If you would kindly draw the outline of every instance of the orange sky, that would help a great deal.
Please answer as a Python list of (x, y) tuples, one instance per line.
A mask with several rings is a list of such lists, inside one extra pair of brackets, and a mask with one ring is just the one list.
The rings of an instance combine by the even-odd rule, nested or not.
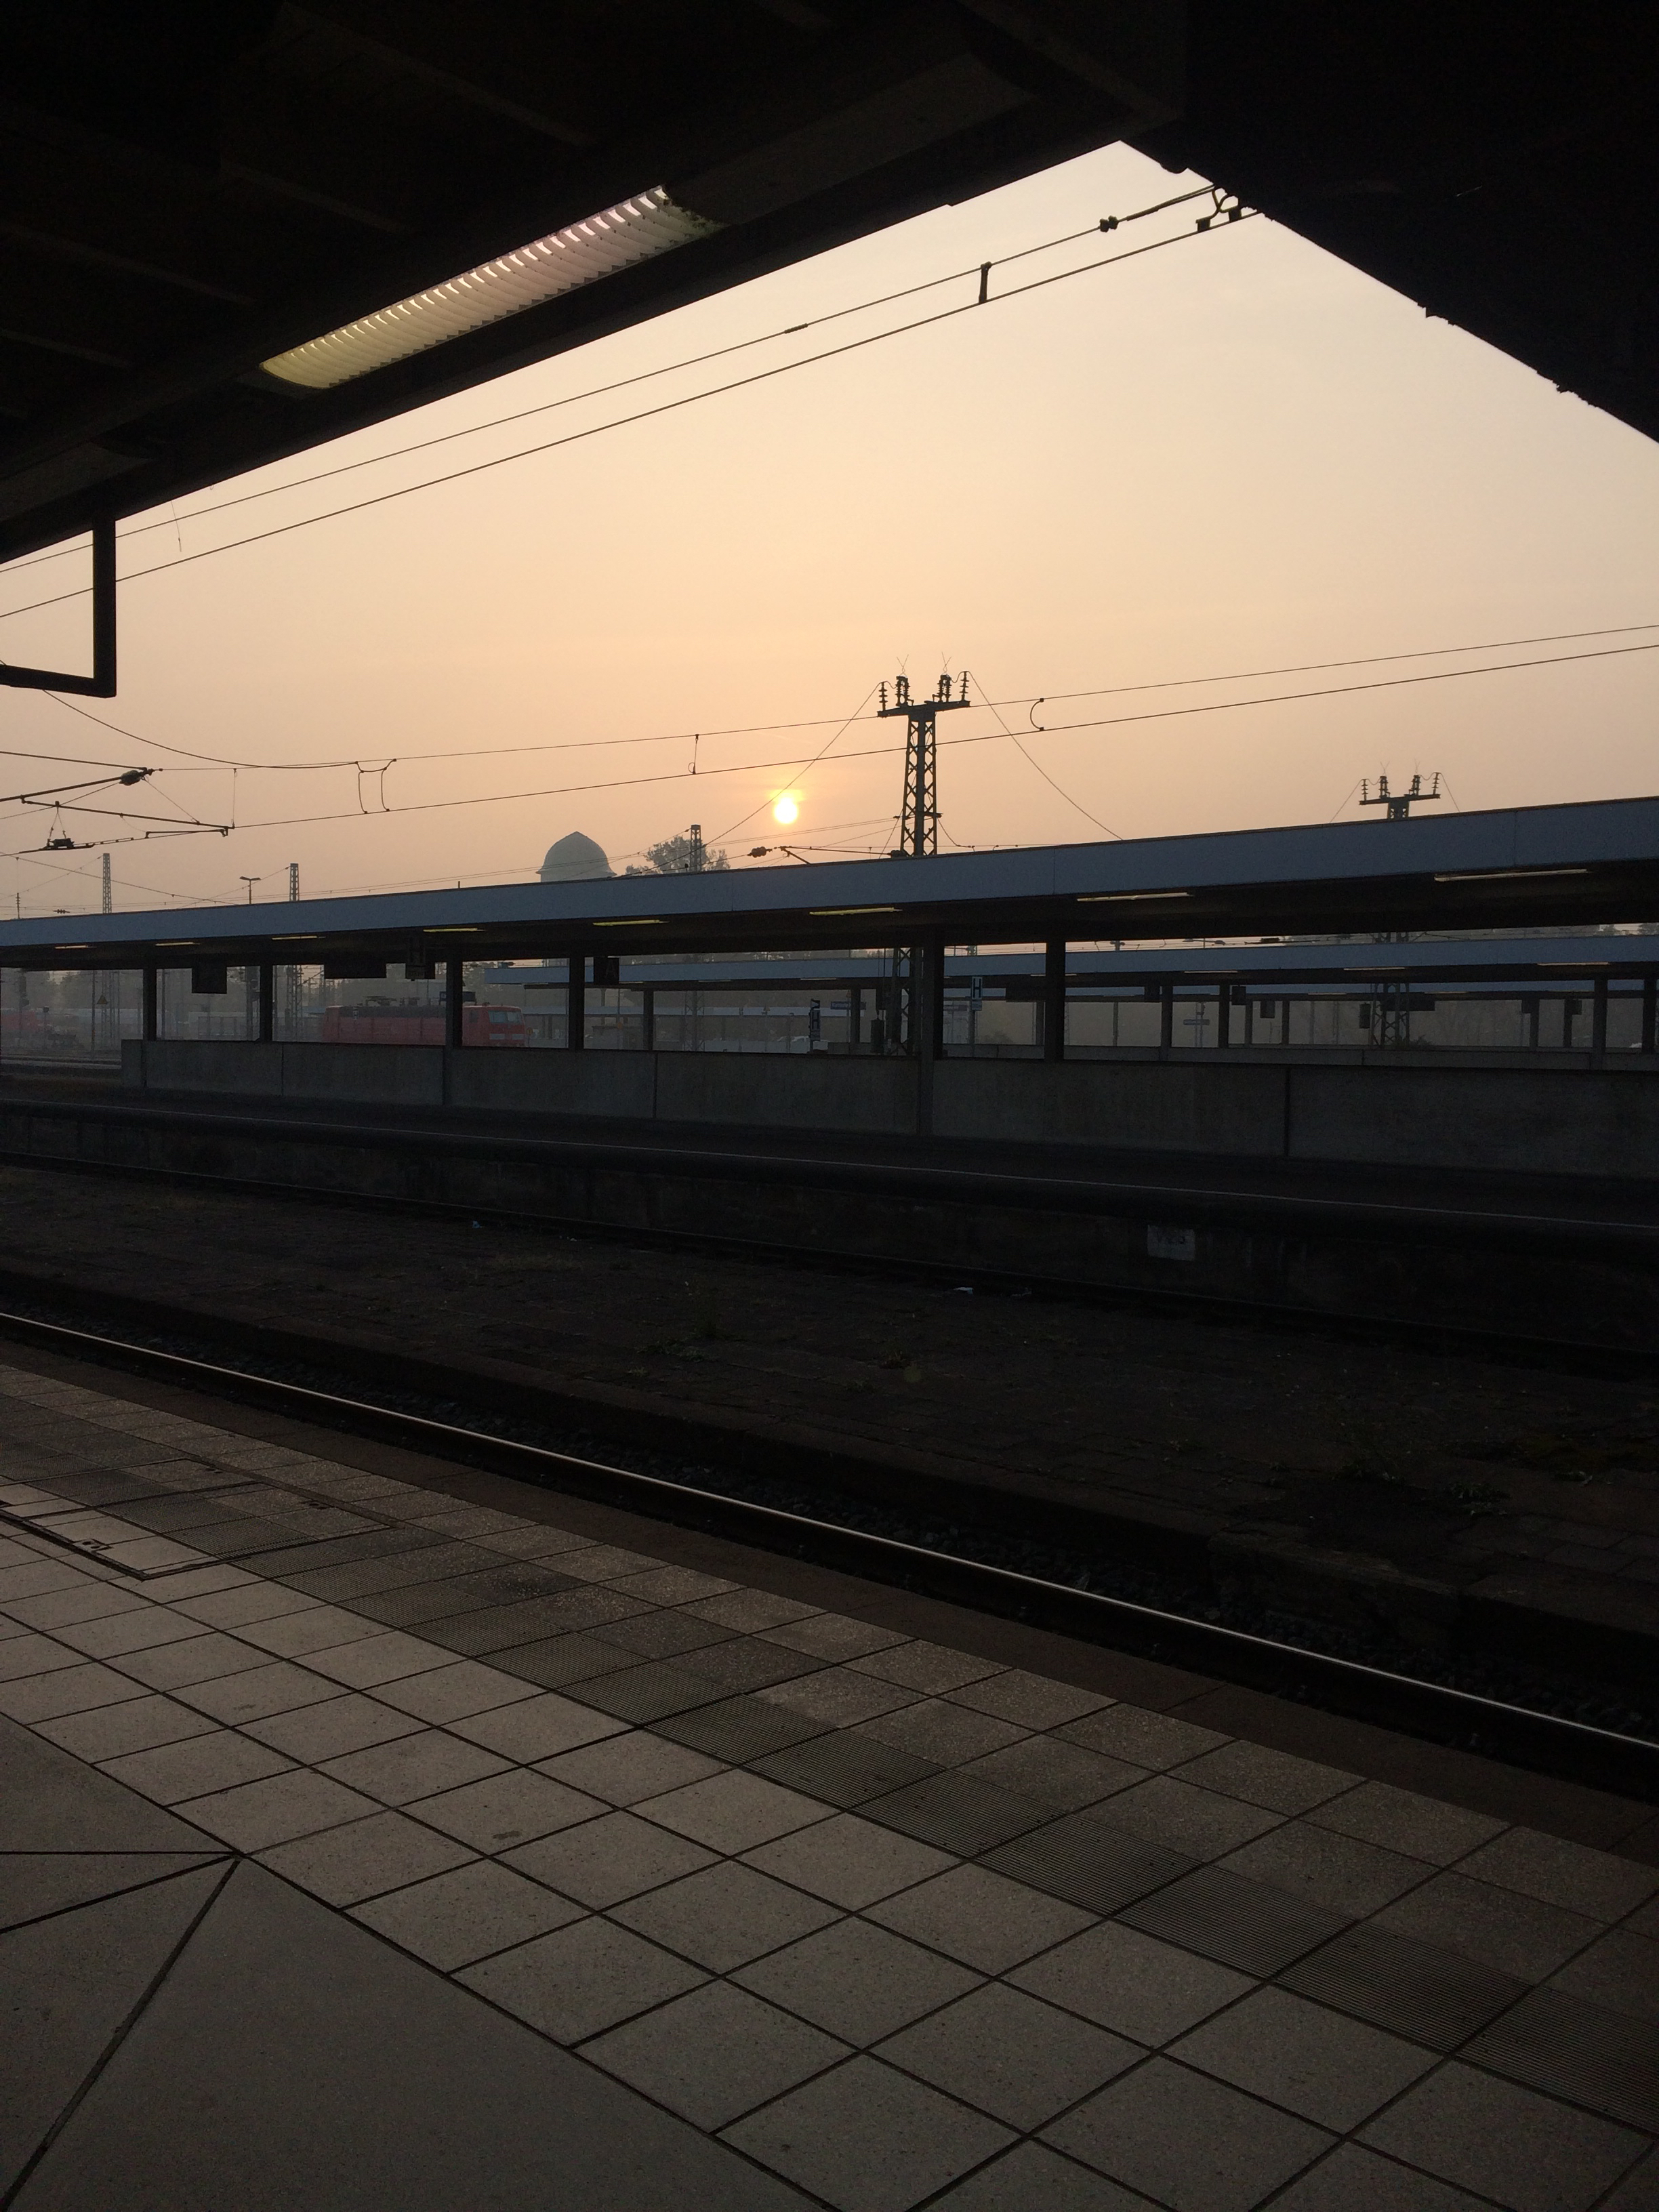
[[(155, 784), (178, 810), (240, 824), (234, 835), (114, 848), (117, 906), (190, 898), (283, 896), (291, 859), (308, 893), (525, 877), (555, 837), (580, 827), (623, 861), (695, 819), (739, 855), (770, 837), (773, 795), (797, 792), (802, 846), (880, 848), (899, 799), (895, 757), (836, 758), (892, 742), (891, 724), (855, 723), (817, 769), (796, 769), (898, 665), (928, 685), (945, 659), (999, 700), (1659, 619), (1654, 526), (1659, 447), (1260, 219), (646, 422), (124, 587), (119, 699), (88, 704), (138, 737), (134, 745), (30, 693), (3, 694), (9, 746), (161, 765)], [(1464, 809), (1649, 792), (1656, 653), (1039, 737), (1018, 707), (1005, 714), (1067, 800), (1002, 736), (941, 755), (944, 829), (965, 846), (1122, 835), (1327, 819), (1352, 805), (1360, 776), (1439, 769)], [(1115, 149), (907, 225), (229, 488), (250, 490), (580, 392), (1054, 237), (1181, 188), (1142, 157)], [(707, 368), (202, 520), (210, 493), (125, 550), (126, 570), (554, 436), (969, 296), (963, 287)], [(28, 912), (96, 905), (98, 856), (0, 860), (0, 898)], [(1385, 669), (1050, 706), (1037, 720), (1073, 720), (1413, 672)], [(74, 665), (84, 656), (84, 602), (0, 626), (4, 657)], [(191, 769), (161, 743), (257, 763), (385, 760), (387, 815), (362, 816), (356, 771)], [(998, 286), (1187, 226), (1188, 211), (998, 274)], [(8, 607), (79, 580), (74, 559), (7, 575)], [(822, 729), (702, 738), (694, 787), (689, 732), (824, 718)], [(6, 811), (0, 853), (40, 843), (46, 817)], [(535, 792), (548, 794), (424, 811), (422, 802)], [(19, 763), (15, 790), (75, 772)], [(941, 726), (953, 738), (998, 730), (981, 713)], [(671, 781), (562, 793), (552, 787), (651, 775)]]

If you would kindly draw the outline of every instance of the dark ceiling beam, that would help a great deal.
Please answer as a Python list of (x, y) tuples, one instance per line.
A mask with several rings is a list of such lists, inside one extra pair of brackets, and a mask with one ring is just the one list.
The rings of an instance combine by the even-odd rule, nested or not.
[[(188, 409), (200, 422), (228, 422), (244, 405), (237, 382), (269, 356), (599, 208), (651, 180), (720, 185), (724, 234), (328, 394), (295, 394), (249, 412), (254, 439), (233, 454), (215, 434), (222, 474), (258, 465), (536, 358), (939, 204), (970, 176), (981, 190), (1111, 137), (1118, 118), (1109, 102), (1053, 114), (1018, 86), (1006, 86), (1002, 113), (962, 116), (936, 94), (921, 126), (902, 105), (866, 111), (851, 157), (834, 146), (835, 118), (903, 70), (924, 84), (931, 64), (967, 64), (969, 92), (996, 76), (965, 51), (951, 10), (926, 3), (884, 15), (869, 37), (842, 46), (835, 72), (798, 55), (792, 75), (722, 108), (708, 106), (552, 169), (535, 185), (473, 207), (444, 231), (425, 230), (382, 252), (324, 264), (314, 289), (287, 294), (271, 312), (238, 320), (220, 342), (179, 352), (32, 426), (8, 456), (15, 468), (125, 428), (178, 445), (174, 410)], [(41, 520), (38, 544), (85, 526), (74, 502)], [(135, 506), (183, 492), (183, 477), (165, 489), (137, 477), (125, 489)], [(744, 199), (757, 190), (782, 206), (744, 222)], [(925, 141), (906, 152), (904, 131)], [(880, 132), (899, 128), (896, 149)], [(769, 130), (781, 151), (768, 155)]]
[[(939, 204), (965, 166), (988, 187), (1080, 152), (1104, 134), (1079, 125), (1074, 137), (1057, 139), (1042, 112), (1030, 106), (985, 127), (968, 147), (956, 141), (815, 200), (809, 226), (795, 210), (720, 234), (664, 258), (328, 392), (291, 394), (251, 383), (225, 382), (210, 396), (182, 378), (172, 397), (161, 396), (144, 416), (124, 416), (166, 450), (166, 460), (123, 480), (118, 510), (123, 515), (313, 448), (317, 443), (398, 417), (405, 411), (708, 296)], [(104, 507), (98, 495), (70, 499), (0, 531), (0, 558), (11, 557), (84, 530)], [(111, 434), (94, 392), (76, 411), (85, 439)], [(337, 312), (311, 325), (313, 331), (346, 318)], [(483, 257), (476, 251), (447, 264), (450, 269)], [(20, 451), (34, 442), (27, 434), (14, 441)]]
[(308, 276), (320, 258), (336, 258), (347, 240), (356, 248), (362, 226), (326, 214), (297, 215), (291, 206), (272, 210), (257, 192), (228, 179), (225, 167), (211, 178), (142, 147), (112, 143), (59, 118), (29, 111), (0, 98), (0, 232), (58, 258), (77, 260), (243, 308)]
[(325, 213), (359, 229), (391, 235), (407, 234), (477, 191), (480, 178), (493, 179), (509, 148), (485, 143), (487, 126), (453, 135), (458, 142), (433, 143), (428, 134), (397, 127), (397, 118), (362, 112), (331, 96), (325, 86), (264, 78), (251, 63), (233, 73), (222, 94), (220, 137), (222, 167), (228, 173), (246, 179), (267, 193)]
[[(617, 117), (594, 113), (602, 94), (598, 81), (580, 82), (580, 39), (560, 9), (496, 9), (486, 28), (473, 9), (446, 4), (446, 0), (313, 0), (295, 11), (347, 33), (364, 49), (410, 69), (453, 96), (477, 105), (566, 146), (580, 147), (592, 143), (599, 128), (613, 126)], [(605, 105), (615, 107), (615, 92)]]
[(0, 334), (0, 416), (12, 417), (20, 427), (52, 404), (61, 404), (83, 384), (89, 385), (106, 372), (34, 349), (10, 343)]
[(234, 311), (203, 295), (170, 294), (143, 280), (33, 250), (15, 240), (0, 239), (0, 326), (15, 343), (35, 346), (90, 362), (129, 368), (177, 343), (181, 331), (200, 339), (222, 329)]
[(132, 165), (100, 162), (84, 149), (70, 149), (46, 136), (18, 134), (5, 149), (0, 231), (40, 253), (86, 263), (238, 306), (249, 306), (256, 294), (249, 245), (213, 204), (209, 191), (194, 179), (171, 177), (161, 191), (155, 175), (140, 179), (125, 173)]

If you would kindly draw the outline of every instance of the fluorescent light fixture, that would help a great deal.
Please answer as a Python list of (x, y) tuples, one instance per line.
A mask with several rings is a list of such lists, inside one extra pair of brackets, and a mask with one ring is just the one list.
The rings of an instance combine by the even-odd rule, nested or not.
[(1608, 968), (1613, 964), (1606, 961), (1580, 961), (1577, 962), (1551, 962), (1537, 963), (1540, 969), (1562, 971), (1571, 974), (1580, 974)]
[(273, 942), (313, 942), (319, 941), (319, 933), (279, 933), (273, 938)]
[(895, 905), (882, 905), (823, 909), (809, 909), (810, 918), (825, 918), (896, 913), (898, 909)]
[(1186, 890), (1137, 891), (1113, 894), (1078, 895), (1078, 903), (1136, 902), (1152, 900), (1187, 899), (1191, 894)]
[(617, 919), (596, 921), (592, 926), (596, 927), (629, 927), (651, 926), (660, 926), (662, 917), (628, 917)]
[(1436, 883), (1476, 882), (1586, 875), (1590, 872), (1586, 866), (1547, 868), (1522, 868), (1436, 874), (1433, 878)]
[(426, 935), (444, 934), (479, 933), (482, 926), (445, 926), (435, 927), (428, 927), (422, 933)]
[(613, 273), (718, 231), (722, 226), (676, 204), (659, 185), (263, 362), (264, 370), (283, 380), (313, 390), (325, 390), (572, 291)]
[(158, 947), (174, 948), (190, 947), (198, 945), (200, 940), (186, 939), (185, 940), (157, 940)]

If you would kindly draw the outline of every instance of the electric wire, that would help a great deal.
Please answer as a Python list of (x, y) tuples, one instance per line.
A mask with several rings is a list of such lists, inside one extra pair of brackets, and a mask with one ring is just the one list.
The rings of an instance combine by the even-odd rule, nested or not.
[[(1075, 731), (1238, 710), (1242, 708), (1514, 672), (1659, 651), (1659, 640), (1645, 645), (1601, 648), (1586, 653), (1373, 680), (1362, 684), (1321, 688), (1310, 690), (1035, 727), (1037, 734), (1062, 734)], [(543, 787), (496, 794), (471, 794), (459, 798), (389, 805), (383, 811), (389, 816), (425, 812), (693, 781), (689, 770), (678, 769), (636, 777), (593, 780), (572, 786)], [(796, 782), (823, 762), (841, 735), (858, 720), (865, 702), (845, 720), (817, 754), (701, 767), (701, 778), (785, 769)], [(236, 825), (244, 830), (305, 826), (362, 818), (361, 808), (294, 817), (261, 817)], [(1005, 734), (1020, 744), (1005, 723), (1002, 730), (939, 740), (941, 749), (994, 742)], [(891, 756), (902, 749), (896, 746), (873, 746), (837, 755), (839, 762)], [(714, 836), (714, 843), (734, 833), (772, 802), (763, 799)]]
[[(1583, 653), (1372, 680), (1365, 683), (1090, 720), (1060, 725), (1033, 726), (1036, 734), (1059, 734), (1164, 719), (1179, 719), (1250, 708), (1578, 663), (1659, 651), (1659, 639), (1647, 644), (1601, 648)], [(694, 781), (690, 770), (679, 769), (629, 778), (599, 779), (572, 785), (389, 805), (379, 811), (389, 817), (673, 783)], [(699, 767), (699, 778), (785, 770), (796, 783), (823, 763), (841, 736), (858, 720), (870, 694), (843, 722), (817, 754)], [(1058, 793), (1110, 836), (1118, 836), (1063, 791), (1003, 721), (1001, 730), (938, 740), (940, 747), (984, 744), (1006, 735)], [(234, 825), (245, 830), (315, 825), (365, 818), (360, 808), (293, 817), (260, 817)], [(892, 756), (903, 748), (878, 745), (837, 754), (837, 763)], [(713, 837), (715, 843), (733, 834), (773, 802), (766, 798)], [(222, 824), (201, 824), (207, 833), (222, 831)]]
[[(371, 510), (445, 484), (459, 482), (623, 428), (662, 416), (795, 372), (799, 369), (859, 352), (894, 337), (945, 323), (1091, 273), (1216, 233), (1195, 229), (1082, 264), (988, 296), (967, 302), (691, 393), (524, 448), (356, 501), (131, 572), (120, 581), (129, 583), (295, 533), (347, 515)], [(5, 611), (2, 620), (88, 596), (89, 585)], [(1255, 219), (1246, 210), (1239, 220)]]
[[(845, 732), (862, 714), (876, 687), (872, 685), (855, 708), (810, 762), (792, 778), (793, 781), (804, 782), (806, 775), (823, 761)], [(772, 801), (764, 799), (759, 805), (715, 836), (715, 842), (732, 834), (763, 811)], [(859, 756), (841, 756), (845, 759)]]
[(1445, 657), (1463, 653), (1516, 649), (1539, 644), (1579, 641), (1585, 639), (1638, 634), (1659, 629), (1659, 622), (1649, 622), (1408, 651), (1366, 655), (1352, 658), (1103, 687), (1063, 694), (1045, 695), (1029, 702), (1024, 698), (1002, 702), (1007, 705), (1042, 704), (1045, 697), (1061, 702), (1091, 697), (1238, 681), (1254, 681), (1276, 676), (1321, 672), (1353, 666), (1379, 665), (1410, 659)]
[[(1138, 684), (1098, 687), (1063, 694), (1025, 695), (979, 702), (990, 710), (1123, 694), (1365, 666), (1593, 638), (1632, 635), (1659, 629), (1659, 622), (1648, 622), (1435, 647), (1384, 653), (1209, 676), (1159, 679)], [(459, 759), (472, 760), (653, 744), (678, 743), (748, 734), (776, 734), (825, 727), (836, 718), (815, 717), (761, 724), (651, 733), (636, 737), (556, 741), (507, 746), (446, 749), (395, 756), (396, 764), (407, 765)], [(194, 751), (132, 732), (62, 696), (46, 692), (51, 702), (137, 744), (216, 767), (266, 773), (315, 772), (364, 766), (356, 757), (290, 763), (248, 761)], [(127, 765), (52, 753), (27, 753), (0, 747), (0, 757), (52, 760), (97, 768)]]
[[(1659, 640), (1647, 645), (1601, 649), (1594, 652), (1376, 680), (1368, 683), (1052, 726), (1038, 726), (1037, 734), (1054, 734), (1147, 720), (1231, 711), (1239, 708), (1516, 672), (1659, 650)], [(394, 805), (386, 809), (389, 815), (419, 812), (693, 781), (688, 770), (678, 769), (635, 777), (598, 780), (573, 785)], [(793, 771), (791, 781), (798, 781), (823, 760), (837, 738), (858, 719), (855, 714), (840, 726), (835, 736), (811, 759), (798, 756), (699, 768), (697, 779), (781, 769)], [(360, 818), (356, 809), (337, 812), (257, 820), (238, 825), (246, 829), (301, 826)], [(878, 745), (838, 753), (837, 763), (891, 756), (904, 750), (901, 745)], [(998, 742), (1006, 732), (1006, 729), (938, 740), (940, 749)], [(716, 835), (714, 842), (731, 835), (771, 803), (769, 798)]]
[[(918, 295), (1132, 223), (1196, 199), (1217, 197), (1213, 187), (1205, 186), (1117, 217), (1111, 217), (1029, 246), (787, 325), (529, 407), (244, 494), (179, 514), (171, 509), (167, 516), (118, 532), (119, 542), (208, 516), (478, 434), (710, 362)], [(10, 574), (84, 550), (79, 544), (55, 548), (5, 565)]]
[(1123, 842), (1121, 835), (1095, 815), (1060, 786), (1026, 748), (1018, 737), (1008, 726), (999, 708), (993, 702), (989, 702), (993, 712), (1006, 736), (1036, 773), (1069, 805), (1107, 836), (1118, 842)]
[(1093, 719), (1058, 725), (1031, 725), (1037, 734), (1058, 734), (1071, 731), (1109, 727), (1146, 721), (1224, 713), (1248, 708), (1431, 684), (1495, 673), (1510, 672), (1659, 651), (1659, 640), (1646, 644), (1601, 648), (1586, 653), (1544, 657), (1535, 659), (1375, 679), (1361, 684), (1325, 687), (1240, 700), (1208, 702), (1186, 707), (1149, 710), (1132, 714)]

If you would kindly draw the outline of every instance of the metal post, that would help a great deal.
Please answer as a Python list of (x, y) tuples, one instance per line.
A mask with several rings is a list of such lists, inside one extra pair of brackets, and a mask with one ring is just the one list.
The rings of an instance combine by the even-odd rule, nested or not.
[(1045, 946), (1042, 1008), (1042, 1056), (1045, 1061), (1060, 1061), (1065, 1058), (1066, 1014), (1066, 942), (1049, 940)]
[(1651, 1056), (1656, 1051), (1656, 1015), (1659, 1009), (1659, 977), (1650, 973), (1643, 979), (1640, 1050), (1644, 1055)]
[(890, 969), (887, 992), (884, 1048), (890, 1053), (902, 1049), (905, 1042), (903, 967), (907, 957), (904, 948), (895, 945), (890, 952)]
[(1164, 981), (1160, 988), (1161, 1008), (1159, 1048), (1160, 1053), (1167, 1055), (1172, 1048), (1175, 1012), (1176, 987), (1174, 979)]
[(1224, 981), (1218, 985), (1217, 1044), (1219, 1048), (1231, 1048), (1231, 986)]
[(849, 1053), (856, 1054), (862, 1043), (863, 987), (856, 982), (848, 987), (848, 1040)]
[(582, 1049), (585, 1046), (586, 955), (581, 952), (572, 952), (568, 958), (567, 1049)]
[(93, 696), (114, 697), (117, 689), (117, 550), (115, 525), (112, 520), (94, 524), (93, 550), (94, 588), (93, 592), (94, 676), (90, 690)]
[(656, 1050), (655, 1021), (655, 988), (647, 984), (641, 988), (642, 1048), (649, 1053)]
[(1604, 973), (1595, 980), (1593, 988), (1591, 1052), (1594, 1059), (1598, 1064), (1605, 1060), (1607, 1042), (1607, 1024), (1609, 997), (1609, 979)]
[(448, 955), (445, 960), (445, 1042), (447, 1048), (459, 1049), (465, 1045), (464, 960), (458, 955)]
[(945, 947), (944, 935), (930, 936), (923, 949), (924, 963), (928, 970), (927, 978), (927, 1007), (923, 1031), (926, 1054), (936, 1061), (945, 1057)]
[(257, 982), (258, 1012), (258, 1034), (259, 1041), (268, 1042), (274, 1041), (275, 1029), (276, 969), (274, 964), (267, 963), (259, 964), (257, 970)]
[(1526, 1048), (1536, 1049), (1540, 1043), (1540, 1000), (1536, 994), (1524, 997), (1522, 1002), (1524, 1027), (1523, 1041)]
[(154, 964), (148, 964), (143, 969), (143, 1037), (145, 1042), (155, 1042), (159, 1037), (159, 971)]
[(918, 1136), (930, 1136), (933, 1132), (935, 1064), (943, 1054), (945, 946), (942, 933), (928, 931), (913, 950), (911, 973), (911, 1019), (912, 1048), (917, 1063), (916, 1126)]

